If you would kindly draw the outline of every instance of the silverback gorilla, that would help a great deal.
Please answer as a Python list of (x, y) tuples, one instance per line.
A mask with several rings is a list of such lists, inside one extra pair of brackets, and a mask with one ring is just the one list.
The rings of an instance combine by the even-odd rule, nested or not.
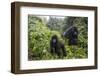
[(63, 33), (63, 36), (68, 38), (68, 44), (71, 45), (77, 45), (78, 41), (78, 31), (77, 27), (73, 26), (71, 27)]
[(57, 54), (59, 58), (66, 56), (66, 52), (64, 44), (59, 41), (57, 35), (53, 35), (50, 42), (51, 53), (53, 54)]

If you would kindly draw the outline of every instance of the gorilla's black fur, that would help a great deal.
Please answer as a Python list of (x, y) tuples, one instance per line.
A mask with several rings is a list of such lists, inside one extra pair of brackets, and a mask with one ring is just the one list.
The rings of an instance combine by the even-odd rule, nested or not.
[(51, 53), (53, 54), (57, 54), (59, 57), (60, 58), (66, 56), (66, 52), (64, 44), (59, 41), (57, 35), (53, 35), (50, 42)]
[(68, 38), (68, 44), (71, 45), (77, 45), (78, 41), (78, 31), (77, 27), (73, 26), (72, 27), (68, 29), (68, 30), (63, 33), (63, 36)]

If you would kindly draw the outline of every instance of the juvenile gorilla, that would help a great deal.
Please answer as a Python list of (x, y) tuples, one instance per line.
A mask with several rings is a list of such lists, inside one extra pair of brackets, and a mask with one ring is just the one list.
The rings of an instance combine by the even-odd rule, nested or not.
[(57, 54), (59, 58), (66, 56), (66, 51), (63, 43), (61, 43), (58, 39), (57, 35), (53, 35), (50, 42), (51, 53), (53, 54)]
[(63, 33), (63, 36), (68, 38), (68, 44), (71, 45), (77, 45), (78, 41), (78, 29), (74, 26), (72, 26), (72, 27), (68, 29), (68, 30)]

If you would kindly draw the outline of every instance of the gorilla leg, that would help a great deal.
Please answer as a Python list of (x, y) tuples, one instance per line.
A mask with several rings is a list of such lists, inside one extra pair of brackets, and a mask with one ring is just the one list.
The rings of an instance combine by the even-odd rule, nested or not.
[(62, 57), (61, 53), (62, 55), (62, 53), (59, 47), (56, 47), (55, 50), (55, 52), (60, 59)]
[(64, 56), (66, 56), (66, 51), (63, 43), (61, 46), (61, 47), (63, 55)]

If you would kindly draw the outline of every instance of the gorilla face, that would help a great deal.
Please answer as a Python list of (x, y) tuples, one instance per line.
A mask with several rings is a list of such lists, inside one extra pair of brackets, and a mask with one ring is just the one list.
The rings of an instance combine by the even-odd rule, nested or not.
[(58, 37), (55, 35), (53, 35), (50, 42), (52, 44), (49, 44), (53, 46), (51, 47), (57, 46), (58, 41)]
[(58, 41), (55, 39), (53, 39), (53, 43), (56, 43)]

